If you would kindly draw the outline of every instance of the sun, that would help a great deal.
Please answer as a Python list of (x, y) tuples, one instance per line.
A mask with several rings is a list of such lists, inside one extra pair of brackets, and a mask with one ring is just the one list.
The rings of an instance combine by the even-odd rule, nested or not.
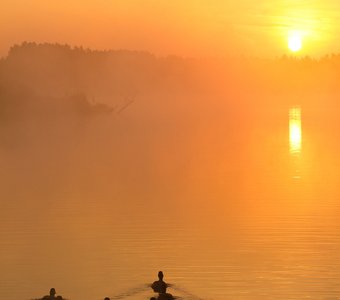
[(298, 52), (302, 47), (302, 38), (301, 33), (300, 33), (297, 31), (293, 31), (292, 33), (291, 31), (288, 37), (288, 47), (291, 51), (296, 52)]

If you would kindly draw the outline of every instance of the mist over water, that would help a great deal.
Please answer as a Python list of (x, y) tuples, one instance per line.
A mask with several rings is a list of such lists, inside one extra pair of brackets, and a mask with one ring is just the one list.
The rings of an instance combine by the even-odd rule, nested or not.
[[(146, 53), (130, 52), (96, 52), (64, 46), (27, 44), (13, 48), (7, 58), (0, 62), (0, 108), (0, 176), (1, 182), (0, 237), (0, 298), (9, 300), (39, 298), (46, 294), (51, 286), (68, 299), (102, 299), (107, 296), (131, 295), (126, 299), (150, 299), (152, 290), (144, 290), (145, 284), (155, 281), (158, 270), (164, 270), (166, 280), (179, 287), (168, 291), (185, 299), (198, 297), (205, 299), (337, 299), (340, 295), (338, 218), (339, 208), (339, 136), (336, 70), (327, 67), (327, 61), (297, 61), (287, 58), (275, 61), (228, 61), (222, 64), (211, 61), (192, 61), (174, 57), (158, 58)], [(291, 152), (290, 115), (291, 108), (300, 107), (300, 150)], [(281, 80), (284, 76), (275, 72), (275, 66), (281, 66), (289, 80)], [(267, 72), (259, 71), (264, 64)]]

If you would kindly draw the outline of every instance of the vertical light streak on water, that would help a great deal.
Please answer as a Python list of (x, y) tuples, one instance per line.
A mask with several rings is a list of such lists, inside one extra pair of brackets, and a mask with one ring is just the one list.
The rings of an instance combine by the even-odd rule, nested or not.
[(297, 106), (289, 108), (289, 132), (290, 152), (291, 154), (296, 155), (301, 153), (302, 130), (301, 125), (301, 108)]
[(290, 152), (293, 162), (292, 160), (294, 171), (294, 173), (292, 177), (294, 179), (299, 179), (301, 178), (300, 169), (300, 160), (302, 144), (302, 137), (301, 114), (301, 107), (297, 106), (294, 106), (289, 108), (289, 138)]

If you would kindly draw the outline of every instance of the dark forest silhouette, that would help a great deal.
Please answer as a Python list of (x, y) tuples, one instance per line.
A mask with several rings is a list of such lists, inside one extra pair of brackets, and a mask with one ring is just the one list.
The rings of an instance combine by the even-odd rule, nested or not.
[(141, 98), (145, 99), (140, 113), (153, 110), (155, 115), (179, 107), (184, 107), (185, 113), (206, 111), (215, 106), (219, 112), (221, 104), (217, 98), (223, 98), (223, 110), (229, 111), (236, 107), (248, 107), (249, 111), (265, 106), (290, 105), (297, 102), (303, 105), (323, 105), (334, 106), (339, 93), (338, 80), (340, 73), (340, 55), (331, 55), (318, 59), (307, 57), (284, 56), (274, 59), (265, 59), (241, 57), (218, 59), (192, 59), (173, 56), (161, 57), (145, 52), (122, 50), (99, 51), (57, 44), (42, 44), (24, 42), (20, 45), (14, 45), (9, 51), (8, 55), (0, 60), (0, 114), (2, 122), (10, 122), (17, 119), (34, 118), (54, 119), (67, 116), (86, 119), (96, 116), (109, 116), (118, 117), (127, 113), (132, 109), (141, 110), (141, 106), (134, 108)]

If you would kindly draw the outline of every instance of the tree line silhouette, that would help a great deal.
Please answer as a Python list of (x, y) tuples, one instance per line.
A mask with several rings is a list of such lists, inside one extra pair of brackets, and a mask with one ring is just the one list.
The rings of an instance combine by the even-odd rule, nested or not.
[(159, 57), (147, 52), (123, 50), (105, 50), (101, 51), (67, 45), (44, 43), (25, 42), (10, 48), (8, 55), (0, 60), (0, 113), (3, 117), (21, 113), (44, 111), (59, 114), (72, 113), (83, 116), (121, 112), (133, 102), (136, 96), (141, 95), (183, 93), (208, 93), (218, 91), (224, 93), (232, 98), (236, 95), (297, 95), (338, 94), (338, 80), (340, 73), (340, 54), (332, 54), (320, 58), (284, 56), (273, 59), (265, 59), (245, 57), (238, 57), (218, 59), (192, 59), (173, 56)]

